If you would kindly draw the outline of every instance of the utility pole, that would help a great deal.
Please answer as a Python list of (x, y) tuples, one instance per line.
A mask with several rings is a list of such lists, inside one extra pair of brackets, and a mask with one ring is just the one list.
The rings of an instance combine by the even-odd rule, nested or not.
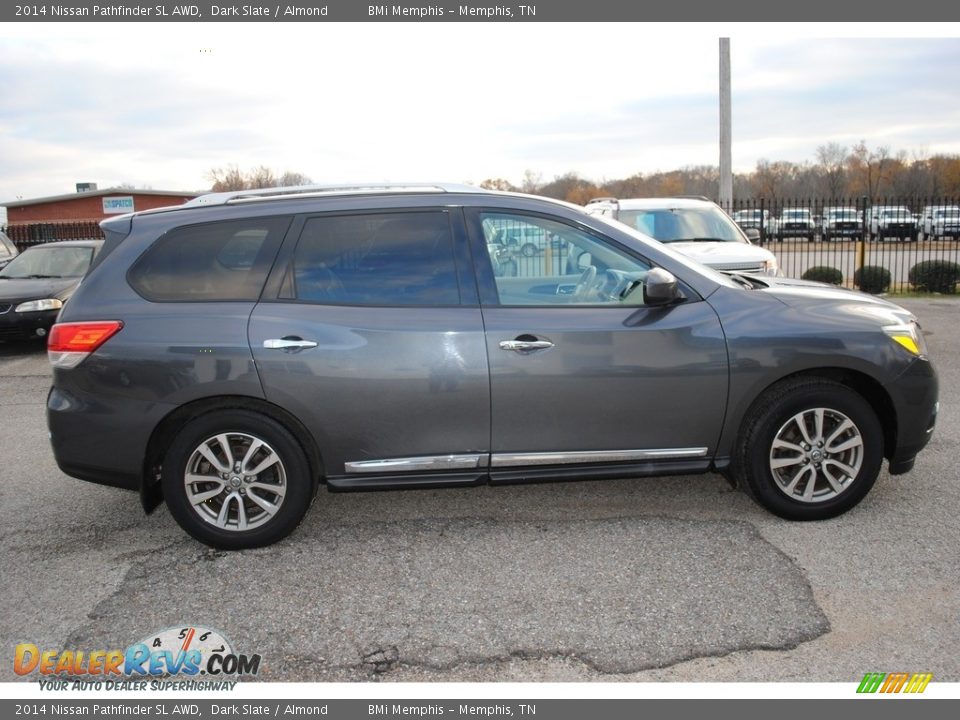
[(720, 70), (719, 87), (719, 109), (720, 149), (719, 168), (720, 172), (719, 195), (720, 205), (732, 212), (733, 189), (732, 172), (732, 131), (731, 108), (730, 38), (719, 38), (719, 66)]

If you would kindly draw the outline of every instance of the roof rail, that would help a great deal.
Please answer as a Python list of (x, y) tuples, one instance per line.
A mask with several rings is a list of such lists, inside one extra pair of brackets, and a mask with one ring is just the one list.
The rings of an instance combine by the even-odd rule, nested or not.
[(608, 202), (619, 203), (618, 198), (614, 197), (598, 197), (592, 199), (588, 201), (588, 205), (593, 203)]
[(440, 183), (358, 183), (356, 184), (324, 184), (254, 189), (210, 193), (196, 197), (182, 205), (189, 207), (219, 205), (237, 202), (247, 202), (331, 195), (354, 195), (403, 192), (408, 193), (479, 192), (485, 192), (482, 189), (462, 184)]

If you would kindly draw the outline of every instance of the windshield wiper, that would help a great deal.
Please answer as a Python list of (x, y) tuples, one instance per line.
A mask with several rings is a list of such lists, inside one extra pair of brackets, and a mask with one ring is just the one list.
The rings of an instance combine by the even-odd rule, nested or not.
[(747, 278), (736, 273), (724, 273), (730, 278), (741, 285), (746, 289), (753, 290), (763, 285), (752, 282)]
[(729, 240), (713, 237), (693, 237), (691, 238), (676, 238), (668, 240), (662, 240), (663, 243), (686, 242), (729, 242)]
[(60, 278), (64, 277), (60, 275), (38, 274), (29, 274), (31, 275), (21, 276), (30, 279), (44, 279)]

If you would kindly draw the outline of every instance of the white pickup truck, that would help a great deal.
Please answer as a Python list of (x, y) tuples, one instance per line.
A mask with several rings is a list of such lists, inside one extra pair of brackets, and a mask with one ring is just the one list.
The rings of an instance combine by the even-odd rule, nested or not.
[(955, 239), (960, 236), (960, 207), (956, 206), (939, 205), (924, 207), (920, 216), (918, 232), (918, 240), (936, 240), (948, 238)]
[(869, 233), (871, 241), (876, 240), (882, 242), (889, 239), (912, 241), (917, 241), (917, 225), (916, 220), (908, 207), (900, 205), (901, 206), (876, 206), (870, 209), (869, 218)]

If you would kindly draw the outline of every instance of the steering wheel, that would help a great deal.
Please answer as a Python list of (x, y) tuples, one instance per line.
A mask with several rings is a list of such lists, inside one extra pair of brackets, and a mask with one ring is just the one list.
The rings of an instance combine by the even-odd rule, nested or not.
[(592, 288), (597, 276), (597, 268), (591, 264), (582, 273), (576, 285), (572, 297), (573, 301), (583, 300)]

